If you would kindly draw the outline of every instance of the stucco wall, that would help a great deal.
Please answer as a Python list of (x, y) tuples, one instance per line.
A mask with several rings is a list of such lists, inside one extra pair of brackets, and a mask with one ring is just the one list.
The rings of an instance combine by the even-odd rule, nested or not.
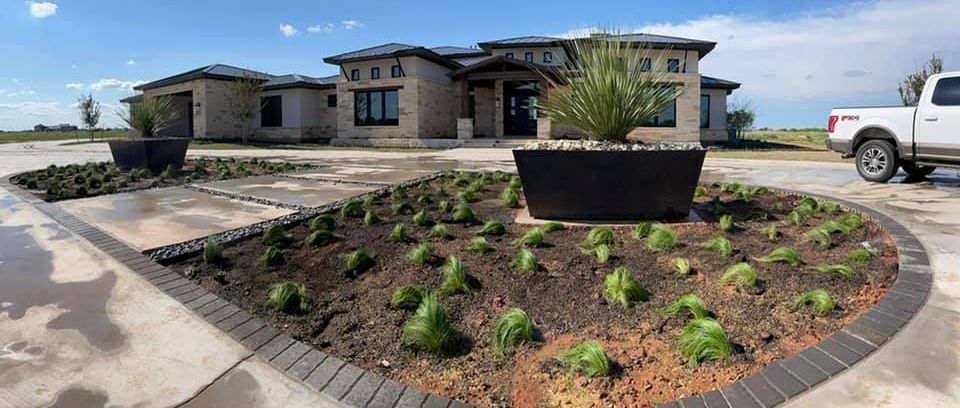
[(710, 95), (710, 119), (708, 128), (713, 129), (726, 129), (726, 109), (727, 91), (722, 89), (703, 89), (700, 91), (704, 94)]

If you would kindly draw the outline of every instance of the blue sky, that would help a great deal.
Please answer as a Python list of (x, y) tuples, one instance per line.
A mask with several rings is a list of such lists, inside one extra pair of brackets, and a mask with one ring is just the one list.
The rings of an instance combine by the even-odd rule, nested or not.
[(759, 112), (758, 127), (823, 127), (828, 110), (834, 105), (899, 103), (895, 87), (900, 79), (935, 51), (944, 57), (947, 69), (960, 69), (960, 0), (873, 1), (859, 2), (801, 0), (791, 1), (594, 1), (587, 3), (552, 1), (398, 2), (269, 1), (165, 1), (61, 0), (39, 1), (1, 0), (0, 9), (0, 109), (0, 130), (26, 129), (37, 123), (79, 122), (73, 104), (80, 92), (92, 92), (105, 106), (107, 126), (119, 124), (112, 112), (133, 85), (213, 63), (224, 63), (277, 74), (292, 73), (320, 76), (335, 74), (337, 69), (321, 61), (326, 56), (390, 41), (429, 46), (450, 45), (470, 46), (479, 41), (533, 34), (562, 35), (593, 27), (611, 27), (717, 41), (717, 48), (702, 60), (701, 73), (744, 83), (733, 96), (741, 102), (749, 101)]

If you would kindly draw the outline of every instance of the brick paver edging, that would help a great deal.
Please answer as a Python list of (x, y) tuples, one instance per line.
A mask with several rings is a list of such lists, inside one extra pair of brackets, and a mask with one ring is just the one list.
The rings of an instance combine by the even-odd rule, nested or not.
[[(441, 407), (467, 407), (471, 405), (419, 391), (355, 366), (291, 338), (252, 315), (211, 293), (171, 270), (57, 207), (11, 184), (5, 176), (0, 185), (119, 261), (257, 354), (276, 368), (323, 394), (351, 407)], [(894, 239), (898, 252), (899, 268), (896, 281), (879, 303), (852, 323), (817, 344), (791, 357), (772, 363), (758, 373), (717, 390), (665, 404), (660, 407), (682, 408), (705, 407), (710, 408), (773, 407), (797, 396), (851, 367), (881, 347), (902, 329), (924, 305), (931, 289), (933, 274), (926, 252), (916, 237), (897, 221), (875, 210), (838, 198), (782, 189), (770, 189), (784, 193), (832, 201), (877, 223)]]

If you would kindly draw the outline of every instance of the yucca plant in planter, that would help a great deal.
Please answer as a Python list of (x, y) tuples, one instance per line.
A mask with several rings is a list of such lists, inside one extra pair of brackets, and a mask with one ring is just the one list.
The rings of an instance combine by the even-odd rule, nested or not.
[(132, 103), (127, 111), (118, 111), (117, 114), (131, 130), (131, 138), (121, 139), (113, 139), (108, 141), (114, 161), (118, 167), (125, 171), (137, 168), (146, 168), (156, 175), (171, 165), (176, 171), (182, 167), (190, 139), (186, 137), (170, 137), (162, 134), (179, 120), (177, 109), (170, 95), (159, 97), (144, 97), (141, 101)]
[[(550, 122), (576, 129), (587, 141), (537, 141), (513, 151), (530, 215), (537, 218), (576, 219), (649, 219), (682, 218), (688, 216), (705, 153), (699, 143), (643, 143), (627, 136), (636, 129), (649, 126), (658, 115), (673, 105), (684, 90), (674, 86), (663, 71), (646, 69), (651, 55), (643, 44), (631, 42), (632, 35), (597, 33), (586, 38), (571, 40), (567, 49), (571, 59), (560, 69), (541, 73), (550, 84), (549, 96), (539, 107)], [(651, 66), (665, 66), (656, 61)]]

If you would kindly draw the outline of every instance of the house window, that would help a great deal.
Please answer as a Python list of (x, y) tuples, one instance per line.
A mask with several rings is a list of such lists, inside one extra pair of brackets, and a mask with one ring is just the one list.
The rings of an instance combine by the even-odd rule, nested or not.
[(355, 81), (360, 79), (360, 70), (358, 69), (353, 69), (351, 70), (351, 74), (350, 76), (351, 80)]
[(373, 67), (375, 68), (371, 68), (371, 79), (380, 79), (380, 68), (378, 67)]
[(710, 95), (701, 94), (700, 99), (700, 128), (708, 128), (710, 119)]
[(337, 95), (335, 94), (331, 94), (327, 96), (327, 106), (332, 108), (337, 106)]
[(640, 67), (642, 72), (647, 72), (651, 71), (652, 66), (651, 59), (649, 58), (644, 58), (641, 60)]
[(543, 62), (546, 63), (553, 63), (552, 52), (544, 52), (543, 55)]
[(526, 62), (531, 62), (531, 64), (534, 60), (534, 53), (532, 52), (527, 52), (524, 54), (524, 58)]
[(395, 65), (391, 67), (391, 77), (396, 78), (401, 77), (402, 75), (401, 68), (399, 65)]
[(676, 101), (675, 101), (667, 108), (654, 117), (643, 126), (645, 127), (676, 127)]
[(399, 119), (398, 90), (386, 90), (384, 91), (362, 91), (354, 93), (355, 111), (355, 126), (395, 126), (399, 124), (398, 117)]
[(261, 127), (282, 127), (282, 100), (280, 95), (270, 96), (261, 98)]
[(939, 80), (934, 91), (932, 98), (932, 103), (939, 106), (956, 106), (960, 105), (960, 77), (947, 77)]
[(514, 59), (514, 53), (510, 52), (506, 53), (505, 54), (505, 58), (510, 59)]
[(679, 59), (668, 59), (667, 62), (667, 71), (670, 72), (675, 73), (679, 73), (679, 69), (680, 65), (679, 63)]

